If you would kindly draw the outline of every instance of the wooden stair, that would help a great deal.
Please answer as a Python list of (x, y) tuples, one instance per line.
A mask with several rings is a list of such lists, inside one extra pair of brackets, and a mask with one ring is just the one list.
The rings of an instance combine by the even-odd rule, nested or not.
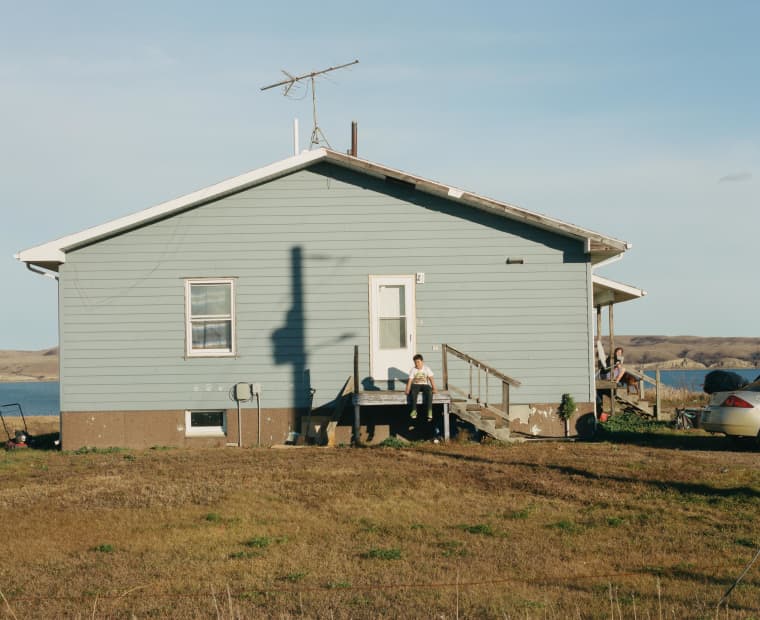
[(450, 412), (465, 421), (471, 424), (478, 430), (500, 441), (510, 441), (510, 436), (509, 421), (504, 412), (485, 406), (470, 398), (464, 398), (460, 399), (452, 399), (450, 407)]
[(648, 401), (639, 399), (632, 399), (629, 394), (624, 394), (619, 390), (615, 390), (615, 398), (616, 404), (620, 406), (621, 410), (624, 411), (648, 417), (654, 417), (655, 413)]

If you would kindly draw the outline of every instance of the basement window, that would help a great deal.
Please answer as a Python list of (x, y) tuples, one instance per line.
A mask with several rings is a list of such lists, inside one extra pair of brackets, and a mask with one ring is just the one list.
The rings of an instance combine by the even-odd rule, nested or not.
[(186, 329), (185, 328), (186, 352), (187, 357), (215, 357), (235, 355), (235, 300), (234, 279), (187, 279), (185, 283)]
[(193, 411), (189, 410), (185, 412), (185, 435), (188, 437), (222, 437), (226, 436), (226, 412), (217, 410), (209, 410)]

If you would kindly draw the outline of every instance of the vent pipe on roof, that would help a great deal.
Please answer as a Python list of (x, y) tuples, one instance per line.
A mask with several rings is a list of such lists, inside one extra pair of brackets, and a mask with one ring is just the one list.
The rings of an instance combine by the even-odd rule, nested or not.
[(353, 157), (357, 157), (358, 153), (358, 125), (356, 121), (352, 121), (351, 126), (351, 147), (349, 155)]
[(293, 136), (294, 156), (299, 155), (299, 122), (297, 118), (294, 118), (293, 125)]

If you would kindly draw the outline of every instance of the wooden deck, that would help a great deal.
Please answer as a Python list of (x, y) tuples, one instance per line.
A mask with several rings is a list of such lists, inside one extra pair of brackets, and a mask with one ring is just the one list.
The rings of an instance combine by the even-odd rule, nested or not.
[[(407, 405), (407, 397), (404, 391), (398, 390), (366, 390), (352, 396), (354, 405), (365, 406), (402, 405)], [(433, 398), (432, 400), (433, 404), (438, 404), (449, 405), (451, 402), (451, 398), (448, 392), (437, 392), (432, 394)], [(421, 393), (417, 401), (420, 405), (423, 401)]]
[[(358, 437), (359, 429), (360, 410), (362, 406), (401, 406), (406, 407), (408, 402), (405, 391), (395, 390), (367, 390), (352, 393), (352, 400), (354, 407), (354, 437)], [(432, 393), (432, 403), (442, 405), (443, 411), (443, 440), (450, 440), (450, 422), (449, 407), (452, 399), (447, 391)], [(424, 401), (421, 393), (417, 400), (418, 405)]]

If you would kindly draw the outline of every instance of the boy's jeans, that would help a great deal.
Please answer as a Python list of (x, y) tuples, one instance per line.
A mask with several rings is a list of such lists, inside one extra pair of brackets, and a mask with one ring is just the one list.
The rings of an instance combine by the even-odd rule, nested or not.
[(416, 411), (417, 398), (420, 391), (423, 393), (423, 403), (430, 418), (432, 411), (432, 387), (428, 384), (416, 384), (412, 383), (410, 390), (409, 399), (410, 412)]

